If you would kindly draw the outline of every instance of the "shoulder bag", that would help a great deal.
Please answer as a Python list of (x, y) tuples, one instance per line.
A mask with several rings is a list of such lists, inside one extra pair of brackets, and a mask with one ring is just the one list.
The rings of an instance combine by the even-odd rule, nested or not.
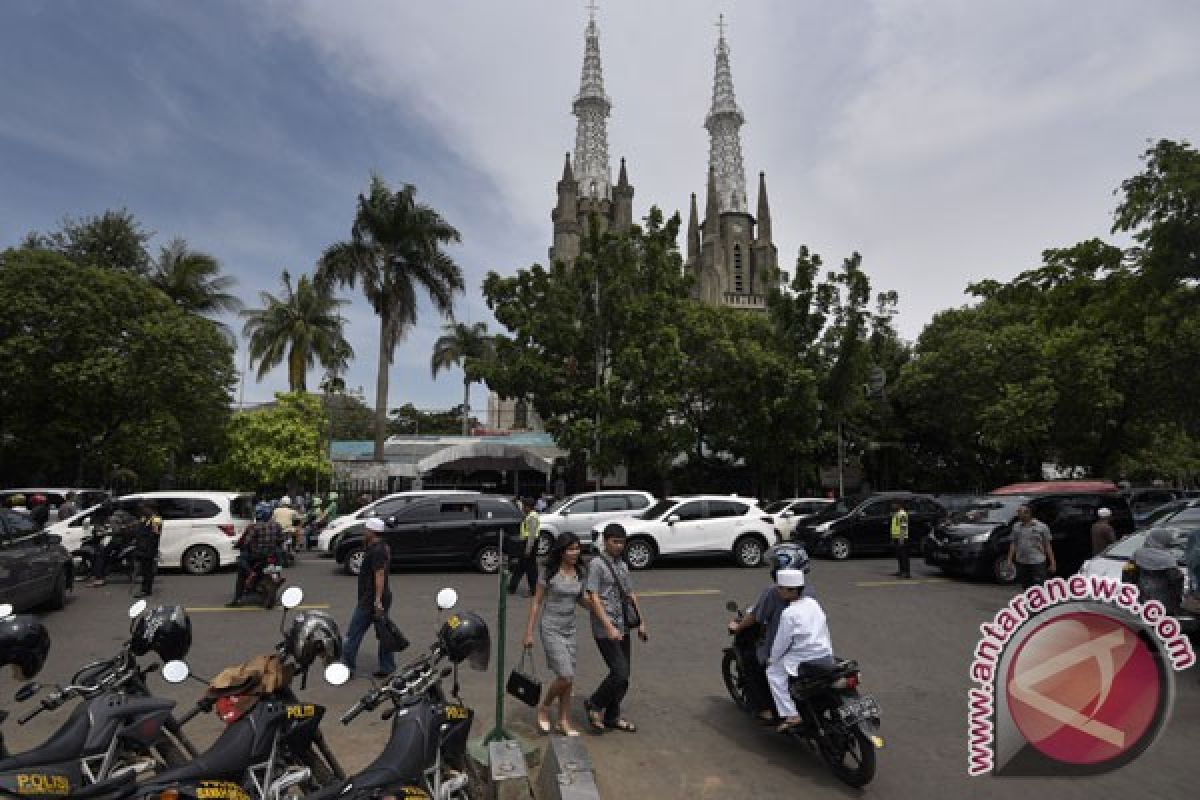
[(606, 558), (601, 556), (611, 575), (621, 597), (622, 610), (626, 628), (630, 630), (640, 628), (642, 621), (637, 606), (631, 599), (626, 591), (622, 582), (616, 573), (614, 565)]
[(506, 686), (506, 692), (531, 707), (537, 706), (541, 696), (542, 683), (536, 672), (536, 667), (531, 648), (524, 648), (521, 658), (509, 675)]

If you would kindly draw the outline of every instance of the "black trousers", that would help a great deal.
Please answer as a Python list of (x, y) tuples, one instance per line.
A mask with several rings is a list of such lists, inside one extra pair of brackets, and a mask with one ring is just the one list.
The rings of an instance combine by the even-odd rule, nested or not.
[(516, 559), (516, 564), (512, 571), (507, 588), (510, 594), (515, 593), (520, 583), (521, 578), (525, 576), (531, 595), (535, 592), (537, 584), (537, 558), (535, 554), (523, 555)]
[(1014, 563), (1017, 579), (1023, 589), (1028, 589), (1035, 585), (1039, 585), (1045, 581), (1048, 575), (1047, 562), (1031, 564), (1027, 564), (1016, 561)]
[(903, 577), (911, 577), (910, 566), (910, 560), (907, 540), (902, 539), (900, 540), (894, 540), (895, 554), (897, 559), (898, 571), (899, 575)]
[(766, 677), (765, 666), (758, 660), (755, 649), (751, 648), (738, 648), (742, 663), (746, 665), (746, 673), (743, 677), (745, 684), (747, 696), (753, 711), (775, 711), (774, 703)]
[(619, 641), (607, 638), (596, 638), (597, 646), (609, 670), (608, 674), (588, 700), (588, 708), (603, 712), (604, 724), (609, 727), (614, 726), (621, 717), (621, 705), (629, 686), (631, 670), (631, 636), (628, 634)]

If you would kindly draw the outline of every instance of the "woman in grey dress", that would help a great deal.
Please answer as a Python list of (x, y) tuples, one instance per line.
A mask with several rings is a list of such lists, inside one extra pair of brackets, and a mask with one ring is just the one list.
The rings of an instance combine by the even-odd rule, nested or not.
[(550, 713), (555, 699), (559, 702), (557, 731), (565, 736), (579, 736), (569, 721), (572, 690), (577, 660), (576, 605), (581, 604), (586, 583), (586, 569), (580, 559), (581, 549), (580, 541), (574, 534), (564, 533), (558, 537), (549, 555), (544, 573), (540, 576), (530, 608), (524, 644), (525, 648), (533, 648), (534, 626), (540, 615), (540, 632), (547, 663), (556, 676), (546, 689), (537, 711), (537, 727), (543, 733), (548, 735), (551, 731)]

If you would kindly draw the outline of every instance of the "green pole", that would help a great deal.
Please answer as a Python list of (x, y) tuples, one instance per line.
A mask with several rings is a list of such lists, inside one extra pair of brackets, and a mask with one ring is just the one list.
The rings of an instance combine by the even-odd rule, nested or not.
[(503, 741), (515, 739), (504, 727), (505, 685), (506, 606), (507, 591), (506, 586), (506, 568), (507, 560), (504, 554), (504, 531), (502, 527), (498, 533), (498, 553), (499, 559), (498, 576), (497, 657), (496, 676), (495, 727), (482, 740), (485, 745), (494, 741)]

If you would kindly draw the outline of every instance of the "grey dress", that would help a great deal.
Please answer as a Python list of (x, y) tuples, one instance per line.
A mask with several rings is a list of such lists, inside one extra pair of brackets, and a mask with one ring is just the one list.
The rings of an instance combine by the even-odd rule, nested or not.
[(584, 585), (578, 574), (573, 578), (569, 578), (558, 572), (548, 582), (543, 574), (539, 579), (539, 584), (544, 587), (544, 600), (540, 626), (541, 638), (548, 666), (559, 678), (573, 678), (576, 670), (577, 640), (576, 605), (583, 593)]

